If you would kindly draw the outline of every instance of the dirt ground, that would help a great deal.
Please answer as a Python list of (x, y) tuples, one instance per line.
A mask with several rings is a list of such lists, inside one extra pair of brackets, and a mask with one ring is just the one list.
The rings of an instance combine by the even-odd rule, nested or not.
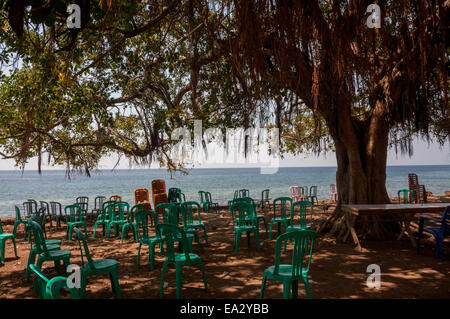
[[(322, 235), (318, 237), (314, 250), (310, 271), (311, 281), (311, 296), (315, 298), (450, 298), (450, 246), (448, 240), (444, 243), (444, 262), (435, 258), (434, 243), (430, 240), (425, 242), (419, 256), (406, 235), (399, 241), (361, 241), (364, 251), (358, 252), (351, 241), (343, 243)], [(276, 233), (275, 228), (272, 241), (261, 223), (260, 234), (261, 252), (257, 252), (254, 237), (251, 238), (251, 247), (248, 249), (245, 237), (241, 239), (239, 255), (234, 253), (234, 234), (230, 214), (223, 209), (218, 216), (214, 213), (202, 214), (208, 233), (209, 246), (205, 246), (202, 235), (200, 237), (200, 245), (194, 243), (194, 250), (204, 261), (209, 291), (204, 290), (198, 266), (185, 267), (183, 271), (183, 284), (182, 297), (187, 298), (259, 298), (262, 276), (265, 269), (274, 264), (274, 252)], [(92, 239), (93, 224), (91, 221), (88, 225), (88, 244), (93, 259), (116, 259), (119, 263), (119, 279), (122, 298), (159, 298), (159, 289), (162, 265), (164, 258), (157, 247), (154, 271), (150, 270), (147, 245), (142, 247), (140, 267), (136, 265), (138, 245), (130, 236), (121, 245), (119, 235), (108, 240), (103, 237), (101, 231), (96, 234), (98, 238)], [(23, 226), (20, 226), (16, 236), (18, 254), (19, 258), (15, 258), (12, 243), (9, 239), (6, 244), (6, 264), (0, 264), (0, 298), (39, 298), (33, 290), (32, 282), (25, 282), (25, 270), (30, 246), (24, 239)], [(88, 277), (86, 298), (114, 298), (108, 275)], [(59, 230), (47, 229), (48, 239), (62, 239), (62, 249), (71, 251), (71, 263), (81, 264), (79, 247), (76, 241), (65, 240), (65, 225)], [(366, 267), (371, 264), (378, 264), (381, 269), (381, 288), (367, 288), (366, 281), (369, 275)], [(164, 291), (164, 298), (175, 298), (175, 270), (171, 266), (166, 275), (167, 287)], [(269, 279), (266, 286), (265, 298), (282, 298), (282, 285)], [(326, 212), (317, 206), (313, 225), (317, 227), (320, 221), (331, 214), (332, 208)], [(42, 266), (47, 277), (57, 276), (52, 262), (47, 262)], [(10, 221), (3, 219), (3, 232), (12, 232)], [(306, 298), (303, 284), (299, 284), (299, 298)], [(272, 215), (271, 211), (263, 211), (268, 223)], [(290, 256), (285, 255), (285, 262), (289, 262)]]

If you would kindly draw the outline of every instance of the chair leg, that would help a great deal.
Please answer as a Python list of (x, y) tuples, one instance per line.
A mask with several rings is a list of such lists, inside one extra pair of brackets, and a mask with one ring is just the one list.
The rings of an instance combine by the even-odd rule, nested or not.
[(113, 292), (116, 294), (117, 299), (121, 299), (120, 286), (119, 284), (117, 270), (116, 270), (112, 272), (111, 271), (110, 276), (111, 284)]
[(140, 257), (141, 247), (141, 243), (139, 243), (138, 251), (137, 260), (137, 266), (141, 265), (140, 264)]
[(5, 240), (0, 240), (0, 260), (3, 264), (4, 263), (5, 257)]
[(167, 264), (164, 262), (162, 270), (160, 286), (160, 298), (164, 297), (163, 296), (164, 282), (164, 281), (166, 269), (167, 268)]
[(291, 297), (291, 292), (290, 294), (291, 286), (291, 282), (284, 282), (283, 285), (283, 299), (290, 299)]
[(79, 289), (80, 295), (80, 299), (83, 299), (85, 295), (87, 282), (87, 274), (82, 271), (81, 277), (80, 290)]
[(255, 236), (257, 248), (258, 253), (261, 249), (259, 241), (259, 233), (257, 229), (255, 232)]
[(151, 244), (149, 247), (149, 255), (150, 269), (153, 270), (154, 268), (154, 263), (155, 249), (155, 245), (157, 244)]
[(16, 242), (14, 237), (12, 238), (14, 249), (15, 257), (18, 257), (17, 253)]
[(269, 227), (269, 240), (272, 240), (272, 230), (273, 224), (271, 220)]
[(263, 299), (264, 295), (264, 293), (266, 282), (266, 280), (267, 278), (265, 274), (263, 276), (260, 292), (260, 299)]
[(306, 294), (308, 299), (311, 299), (311, 297), (309, 285), (309, 280), (307, 276), (305, 276), (307, 277), (303, 279), (303, 280), (305, 287)]
[(199, 262), (202, 274), (202, 276), (204, 284), (205, 290), (208, 291), (207, 282), (205, 272), (204, 265), (202, 261)]
[(29, 266), (30, 264), (34, 264), (36, 257), (36, 251), (32, 248), (31, 247), (30, 251), (27, 264), (26, 275), (26, 282), (29, 282), (30, 278), (31, 270)]
[(176, 264), (176, 297), (177, 299), (181, 299), (182, 285), (182, 268), (180, 265)]
[(291, 286), (292, 292), (292, 298), (294, 299), (298, 299), (298, 280), (296, 280), (292, 282), (292, 288)]

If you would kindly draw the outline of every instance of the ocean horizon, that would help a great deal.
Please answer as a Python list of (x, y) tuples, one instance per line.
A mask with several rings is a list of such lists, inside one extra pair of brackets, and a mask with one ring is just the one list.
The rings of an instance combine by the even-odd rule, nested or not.
[[(293, 185), (304, 186), (318, 185), (318, 200), (330, 199), (330, 185), (335, 183), (336, 166), (315, 166), (311, 167), (280, 167), (276, 174), (260, 174), (260, 168), (199, 168), (189, 169), (187, 175), (177, 172), (171, 174), (164, 168), (101, 169), (92, 171), (90, 177), (77, 173), (72, 173), (69, 180), (64, 169), (53, 169), (43, 170), (40, 176), (37, 170), (0, 170), (0, 217), (9, 217), (14, 216), (14, 205), (18, 205), (22, 209), (22, 203), (28, 199), (59, 202), (63, 205), (73, 204), (78, 196), (89, 196), (89, 211), (94, 207), (94, 197), (102, 195), (108, 197), (115, 194), (121, 195), (123, 200), (134, 206), (134, 188), (148, 188), (151, 193), (151, 181), (155, 179), (164, 179), (166, 183), (166, 190), (172, 187), (179, 187), (185, 195), (187, 200), (199, 201), (198, 190), (205, 190), (211, 192), (213, 201), (224, 204), (233, 197), (235, 189), (249, 189), (251, 198), (260, 199), (262, 190), (270, 189), (270, 199), (282, 196), (290, 196), (289, 187)], [(408, 173), (417, 173), (420, 183), (425, 185), (426, 189), (434, 194), (441, 194), (450, 189), (450, 165), (393, 165), (387, 167), (387, 178), (386, 185), (389, 196), (396, 196), (399, 189), (408, 188)]]

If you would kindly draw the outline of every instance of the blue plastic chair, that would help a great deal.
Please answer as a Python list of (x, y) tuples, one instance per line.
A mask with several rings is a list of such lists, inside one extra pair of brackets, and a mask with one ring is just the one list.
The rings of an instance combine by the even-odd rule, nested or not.
[[(436, 255), (439, 260), (443, 260), (443, 241), (445, 236), (450, 234), (450, 206), (447, 206), (441, 219), (441, 220), (435, 218), (422, 216), (419, 217), (419, 228), (417, 246), (417, 252), (419, 255), (420, 245), (420, 240), (422, 236), (423, 232), (429, 233), (429, 234), (433, 235), (435, 241)], [(441, 224), (439, 227), (430, 227), (424, 228), (425, 220), (431, 220)]]

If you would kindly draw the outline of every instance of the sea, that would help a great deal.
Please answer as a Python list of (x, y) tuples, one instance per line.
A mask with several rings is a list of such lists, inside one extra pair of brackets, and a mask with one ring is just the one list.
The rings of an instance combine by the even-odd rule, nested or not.
[[(281, 167), (276, 174), (261, 174), (259, 168), (201, 168), (189, 170), (187, 174), (179, 173), (170, 173), (163, 169), (127, 169), (105, 170), (91, 172), (91, 178), (81, 174), (71, 174), (69, 179), (64, 170), (45, 170), (40, 173), (30, 170), (0, 171), (0, 217), (14, 216), (14, 205), (18, 205), (22, 210), (22, 203), (30, 198), (39, 201), (56, 201), (64, 205), (69, 205), (74, 203), (78, 196), (89, 196), (89, 211), (94, 207), (94, 197), (102, 195), (108, 197), (112, 195), (121, 195), (123, 200), (134, 206), (134, 189), (139, 188), (148, 188), (151, 194), (151, 181), (157, 179), (164, 179), (166, 183), (166, 191), (172, 187), (180, 188), (185, 195), (187, 200), (199, 201), (198, 191), (203, 190), (211, 192), (213, 201), (225, 205), (237, 189), (248, 189), (252, 198), (261, 199), (261, 193), (265, 188), (270, 190), (270, 199), (282, 196), (290, 196), (290, 186), (318, 186), (318, 200), (330, 199), (330, 184), (336, 183), (336, 167)], [(408, 173), (417, 173), (420, 183), (425, 185), (426, 189), (434, 194), (443, 194), (446, 190), (450, 190), (450, 165), (431, 165), (427, 166), (388, 166), (386, 186), (390, 196), (396, 196), (399, 189), (408, 188)]]

